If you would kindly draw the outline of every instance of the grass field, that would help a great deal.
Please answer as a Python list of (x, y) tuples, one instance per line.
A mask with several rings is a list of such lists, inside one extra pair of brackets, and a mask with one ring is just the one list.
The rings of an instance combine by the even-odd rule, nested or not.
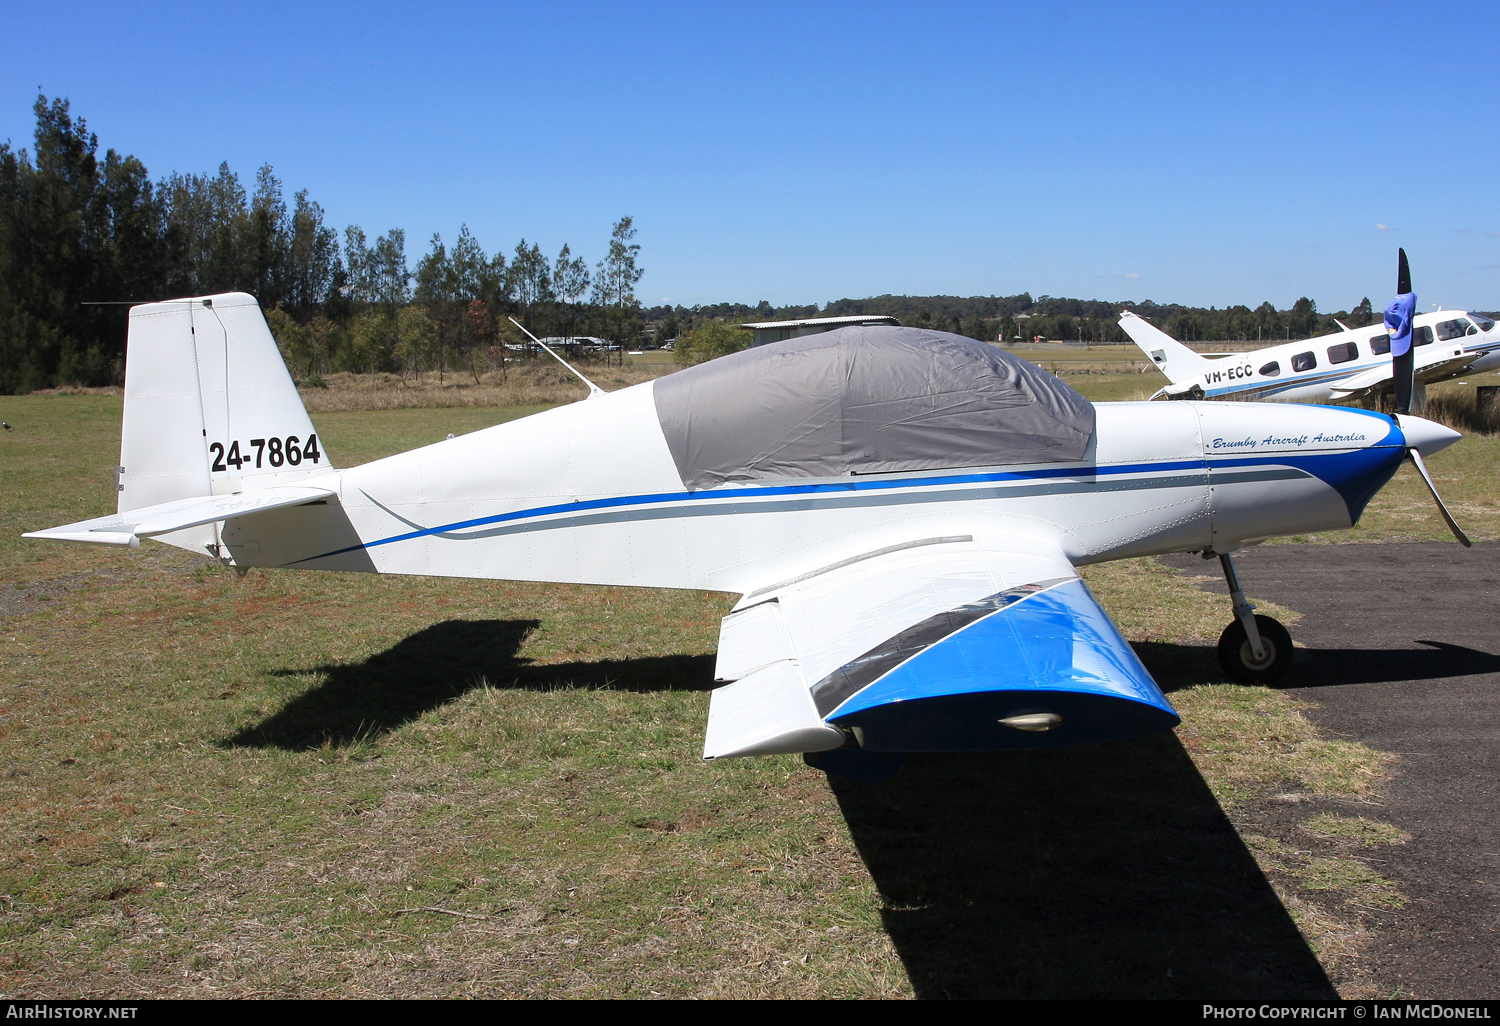
[[(1235, 832), (1256, 804), (1284, 794), (1331, 799), (1376, 789), (1390, 756), (1321, 735), (1287, 695), (1221, 683), (1210, 644), (1227, 618), (1226, 600), (1152, 560), (1093, 567), (1088, 579), (1185, 717), (1176, 735), (1047, 754), (914, 757), (895, 780), (877, 787), (830, 780), (793, 758), (700, 762), (718, 622), (733, 600), (719, 594), (254, 571), (244, 577), (157, 543), (133, 552), (22, 542), (19, 532), (109, 512), (121, 409), (116, 396), (0, 398), (0, 524), (0, 990), (6, 997), (175, 995), (978, 996), (1271, 996), (1325, 991), (1364, 928), (1353, 904), (1399, 907), (1401, 893), (1350, 856), (1351, 846), (1402, 843), (1399, 830), (1309, 804), (1305, 830), (1294, 839)], [(535, 407), (448, 406), (315, 412), (319, 436), (337, 465), (350, 465), (521, 415)], [(1439, 485), (1477, 537), (1500, 536), (1492, 481), (1498, 440), (1475, 437), (1431, 460)], [(1354, 540), (1445, 536), (1414, 481), (1398, 480), (1376, 499)], [(1068, 378), (1092, 396), (1125, 389), (1131, 374), (1098, 372)]]

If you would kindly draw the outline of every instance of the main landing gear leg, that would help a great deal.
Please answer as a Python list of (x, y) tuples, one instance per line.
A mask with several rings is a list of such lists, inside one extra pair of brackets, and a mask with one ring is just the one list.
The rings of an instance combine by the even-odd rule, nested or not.
[(1269, 616), (1256, 615), (1241, 586), (1230, 553), (1220, 553), (1219, 558), (1230, 593), (1235, 619), (1223, 632), (1218, 644), (1218, 656), (1222, 668), (1229, 677), (1239, 682), (1270, 684), (1280, 680), (1291, 666), (1294, 651), (1290, 635), (1280, 622)]

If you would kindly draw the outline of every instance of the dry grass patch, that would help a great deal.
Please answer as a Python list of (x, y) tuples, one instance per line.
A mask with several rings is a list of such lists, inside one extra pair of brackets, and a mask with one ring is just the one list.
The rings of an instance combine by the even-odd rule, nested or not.
[(1366, 794), (1381, 778), (1394, 757), (1354, 742), (1327, 739), (1301, 711), (1314, 706), (1268, 688), (1227, 684), (1197, 686), (1171, 696), (1184, 720), (1178, 735), (1226, 808), (1269, 795), (1288, 785), (1320, 798), (1351, 797)]
[(1313, 835), (1324, 839), (1349, 841), (1366, 846), (1407, 844), (1413, 836), (1391, 824), (1362, 817), (1348, 817), (1324, 813), (1301, 823), (1302, 829)]
[(1347, 900), (1382, 909), (1399, 909), (1409, 900), (1397, 890), (1394, 885), (1361, 861), (1350, 858), (1326, 856), (1311, 859), (1294, 871), (1305, 888), (1316, 891), (1334, 890), (1348, 892), (1350, 896)]
[[(472, 375), (448, 373), (441, 380), (435, 371), (403, 378), (390, 374), (362, 375), (334, 372), (322, 378), (327, 388), (301, 388), (300, 395), (310, 414), (353, 411), (477, 407), (543, 406), (577, 401), (586, 397), (587, 388), (557, 362), (538, 360), (517, 365), (503, 375), (496, 371), (486, 372), (476, 380)], [(628, 358), (625, 366), (579, 363), (580, 371), (607, 392), (653, 379), (678, 369), (670, 364), (637, 363)]]

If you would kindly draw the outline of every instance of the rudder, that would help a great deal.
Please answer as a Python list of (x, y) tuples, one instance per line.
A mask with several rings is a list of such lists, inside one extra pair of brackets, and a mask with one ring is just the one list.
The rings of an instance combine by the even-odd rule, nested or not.
[[(191, 497), (232, 494), (306, 480), (332, 470), (255, 298), (242, 292), (141, 305), (130, 310), (126, 358), (124, 416), (117, 488), (119, 513)], [(159, 540), (196, 551), (217, 552), (218, 539), (212, 524), (161, 536)]]

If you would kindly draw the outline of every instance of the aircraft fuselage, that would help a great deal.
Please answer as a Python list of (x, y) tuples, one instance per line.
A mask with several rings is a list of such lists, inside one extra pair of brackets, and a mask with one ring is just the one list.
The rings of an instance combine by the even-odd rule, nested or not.
[(326, 504), (291, 507), (224, 522), (222, 544), (237, 565), (705, 589), (744, 593), (804, 569), (810, 551), (831, 562), (917, 538), (970, 536), (1033, 540), (1079, 564), (1177, 551), (1227, 551), (1273, 536), (1349, 527), (1403, 459), (1407, 439), (1392, 417), (1343, 408), (1204, 403), (1099, 403), (1095, 441), (1084, 461), (922, 472), (739, 482), (685, 491), (659, 425), (650, 382), (319, 478), (338, 495)]

